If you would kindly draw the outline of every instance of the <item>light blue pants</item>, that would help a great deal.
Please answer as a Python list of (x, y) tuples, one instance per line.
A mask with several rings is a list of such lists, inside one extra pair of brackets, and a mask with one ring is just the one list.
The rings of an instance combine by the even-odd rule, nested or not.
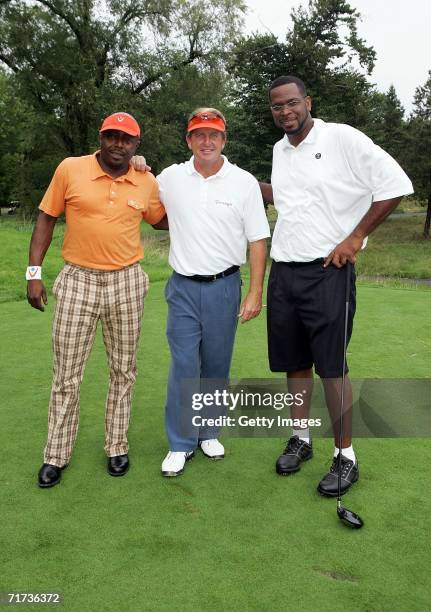
[(198, 388), (200, 379), (209, 379), (228, 380), (241, 297), (241, 280), (239, 271), (229, 276), (210, 282), (197, 282), (174, 272), (166, 285), (165, 294), (168, 305), (167, 335), (171, 354), (171, 363), (168, 381), (166, 409), (166, 430), (170, 451), (190, 451), (197, 447), (198, 441), (215, 437), (220, 429), (195, 427), (191, 425), (192, 416), (196, 414), (191, 407), (191, 380), (194, 392)]

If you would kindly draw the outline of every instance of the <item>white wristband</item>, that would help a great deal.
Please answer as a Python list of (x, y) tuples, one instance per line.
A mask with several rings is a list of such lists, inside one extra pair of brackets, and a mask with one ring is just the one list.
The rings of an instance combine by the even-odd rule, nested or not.
[(25, 275), (26, 280), (41, 280), (42, 276), (41, 277), (42, 268), (39, 266), (28, 266), (26, 272), (26, 277)]

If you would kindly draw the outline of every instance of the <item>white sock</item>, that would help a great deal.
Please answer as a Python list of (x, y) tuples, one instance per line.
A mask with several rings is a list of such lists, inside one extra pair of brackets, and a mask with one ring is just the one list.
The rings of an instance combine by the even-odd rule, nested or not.
[(292, 429), (292, 436), (298, 436), (299, 439), (304, 441), (308, 443), (309, 444), (310, 443), (310, 439), (309, 428), (304, 428), (302, 429)]
[[(348, 446), (350, 447), (342, 448), (342, 455), (356, 464), (356, 456), (352, 445)], [(339, 450), (335, 445), (334, 450), (334, 455), (332, 456), (336, 457), (338, 456)]]

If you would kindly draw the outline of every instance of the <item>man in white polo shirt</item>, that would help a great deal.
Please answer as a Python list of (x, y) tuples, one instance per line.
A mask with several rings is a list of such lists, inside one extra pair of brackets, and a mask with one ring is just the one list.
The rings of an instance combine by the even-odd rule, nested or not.
[[(313, 382), (312, 366), (323, 381), (326, 401), (333, 425), (335, 445), (333, 462), (329, 472), (319, 483), (318, 490), (322, 495), (337, 496), (340, 394), (344, 356), (343, 348), (346, 272), (351, 272), (351, 285), (348, 336), (350, 340), (355, 310), (355, 275), (353, 266), (345, 268), (346, 262), (355, 263), (357, 252), (365, 246), (368, 235), (392, 212), (403, 196), (412, 193), (412, 184), (395, 160), (361, 132), (347, 125), (324, 122), (311, 116), (311, 101), (301, 80), (293, 76), (282, 76), (270, 85), (270, 103), (275, 124), (286, 134), (274, 147), (271, 185), (261, 184), (264, 199), (274, 202), (278, 215), (272, 242), (271, 256), (273, 260), (268, 286), (268, 342), (271, 371), (287, 372), (289, 391), (294, 394), (306, 392), (304, 405), (293, 407), (292, 418), (308, 418)], [(352, 396), (350, 382), (346, 380), (341, 462), (342, 480), (341, 493), (346, 492), (359, 476), (358, 464), (352, 444)], [(298, 471), (302, 462), (312, 458), (312, 444), (308, 428), (294, 431), (276, 465), (277, 474), (287, 475)]]
[[(230, 163), (222, 154), (226, 139), (226, 121), (217, 109), (200, 108), (189, 117), (186, 140), (193, 155), (189, 161), (168, 167), (157, 177), (161, 199), (166, 210), (169, 223), (170, 243), (169, 262), (173, 269), (173, 273), (166, 287), (166, 297), (168, 304), (167, 334), (171, 353), (171, 364), (168, 383), (166, 410), (166, 428), (169, 445), (169, 451), (162, 465), (162, 475), (176, 476), (182, 473), (186, 461), (192, 457), (197, 446), (211, 459), (222, 459), (225, 450), (217, 438), (217, 429), (191, 426), (192, 413), (189, 394), (184, 385), (188, 379), (197, 382), (209, 379), (224, 381), (228, 379), (238, 316), (244, 323), (259, 314), (262, 306), (262, 290), (266, 261), (266, 239), (270, 234), (259, 186), (255, 178), (247, 172)], [(246, 260), (247, 243), (249, 243), (250, 287), (241, 304), (241, 281), (239, 268)]]

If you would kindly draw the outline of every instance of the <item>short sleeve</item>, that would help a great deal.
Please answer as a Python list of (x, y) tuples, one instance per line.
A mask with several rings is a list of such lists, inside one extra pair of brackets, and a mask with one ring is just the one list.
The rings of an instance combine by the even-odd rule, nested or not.
[(63, 160), (56, 169), (47, 191), (45, 193), (39, 206), (39, 209), (51, 216), (58, 217), (64, 212), (65, 206), (65, 200), (68, 183), (68, 175), (67, 160)]
[(156, 179), (158, 184), (159, 192), (159, 197), (162, 203), (165, 203), (166, 184), (167, 180), (167, 169), (164, 169), (161, 173), (157, 175)]
[(244, 224), (245, 232), (248, 242), (252, 242), (270, 237), (270, 230), (263, 201), (259, 185), (255, 178), (250, 175), (250, 186), (247, 193), (244, 205)]
[(159, 189), (157, 181), (153, 177), (153, 183), (151, 191), (149, 197), (148, 207), (143, 214), (143, 219), (148, 223), (152, 225), (157, 223), (165, 216), (166, 212), (164, 207), (160, 201), (159, 193)]
[(338, 125), (340, 142), (344, 154), (352, 171), (360, 182), (371, 191), (373, 201), (379, 201), (399, 197), (413, 193), (413, 185), (408, 177), (396, 160), (364, 134), (358, 130), (346, 125)]

